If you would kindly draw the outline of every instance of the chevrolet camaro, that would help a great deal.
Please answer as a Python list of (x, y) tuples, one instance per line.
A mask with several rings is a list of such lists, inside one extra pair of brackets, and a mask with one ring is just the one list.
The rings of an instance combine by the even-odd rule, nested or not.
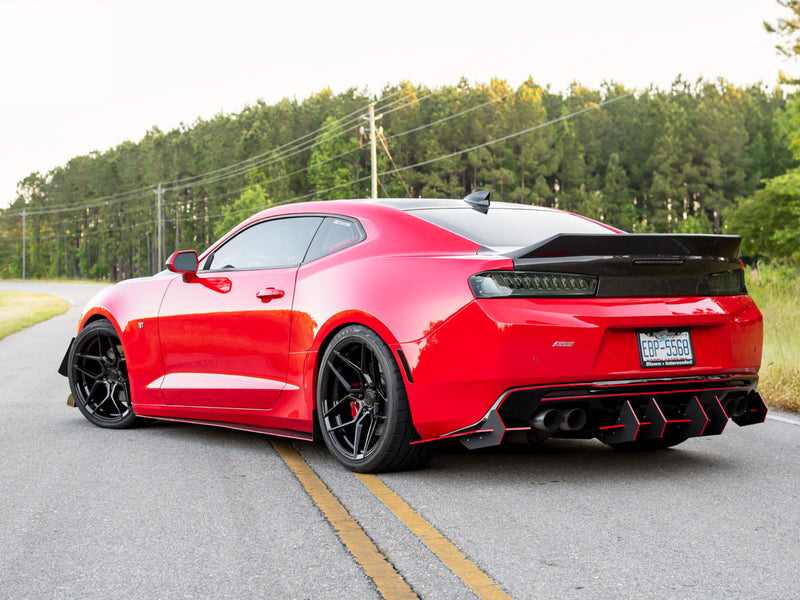
[(475, 192), (463, 200), (400, 199), (311, 202), (272, 207), (249, 218), (200, 255), (193, 251), (176, 252), (156, 276), (124, 281), (103, 290), (87, 304), (59, 371), (69, 378), (70, 400), (92, 424), (124, 429), (148, 418), (221, 426), (305, 440), (321, 438), (338, 461), (354, 471), (369, 472), (416, 468), (425, 464), (439, 440), (456, 439), (473, 449), (515, 440), (541, 442), (550, 437), (595, 439), (620, 449), (664, 449), (694, 437), (721, 434), (730, 420), (741, 426), (763, 422), (768, 408), (756, 390), (762, 349), (762, 317), (746, 289), (738, 236), (627, 233), (574, 214), (552, 209), (491, 201), (487, 192)]

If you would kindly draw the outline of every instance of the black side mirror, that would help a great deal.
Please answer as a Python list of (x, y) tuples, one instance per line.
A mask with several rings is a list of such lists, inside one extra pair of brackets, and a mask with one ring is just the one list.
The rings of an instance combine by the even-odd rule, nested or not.
[(169, 258), (166, 265), (169, 270), (176, 273), (180, 273), (184, 275), (195, 275), (198, 269), (199, 262), (197, 253), (193, 250), (181, 251), (173, 253)]

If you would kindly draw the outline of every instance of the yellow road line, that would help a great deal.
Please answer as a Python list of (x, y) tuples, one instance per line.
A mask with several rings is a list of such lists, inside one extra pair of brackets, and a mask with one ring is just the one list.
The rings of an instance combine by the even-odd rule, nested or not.
[(333, 526), (350, 552), (366, 573), (376, 584), (381, 595), (387, 600), (419, 599), (418, 597), (376, 547), (363, 530), (289, 442), (281, 439), (272, 438), (271, 442)]
[(440, 560), (468, 585), (480, 598), (487, 600), (512, 600), (509, 596), (481, 570), (461, 553), (458, 548), (415, 511), (399, 496), (374, 475), (356, 473), (357, 477), (422, 541), (438, 556)]

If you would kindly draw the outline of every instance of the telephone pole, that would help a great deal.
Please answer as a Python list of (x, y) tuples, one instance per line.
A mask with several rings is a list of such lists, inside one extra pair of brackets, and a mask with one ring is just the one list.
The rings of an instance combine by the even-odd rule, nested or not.
[(162, 196), (164, 191), (160, 182), (157, 188), (154, 192), (156, 196), (155, 237), (156, 247), (155, 255), (156, 259), (155, 272), (158, 272), (162, 267), (164, 262), (163, 251), (163, 232), (164, 228), (162, 210)]
[(25, 208), (23, 208), (22, 213), (22, 279), (25, 280), (26, 278), (26, 217), (27, 213)]
[(362, 115), (362, 119), (368, 120), (370, 124), (370, 143), (371, 177), (371, 199), (377, 199), (377, 163), (376, 140), (377, 136), (375, 128), (375, 120), (382, 118), (382, 115), (375, 116), (375, 102), (369, 103), (369, 114), (366, 116)]

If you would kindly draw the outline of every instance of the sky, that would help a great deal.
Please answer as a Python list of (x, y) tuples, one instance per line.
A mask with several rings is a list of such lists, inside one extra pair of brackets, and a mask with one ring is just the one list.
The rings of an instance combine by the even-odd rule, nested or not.
[(17, 183), (33, 172), (46, 173), (76, 156), (112, 148), (127, 140), (139, 141), (153, 126), (165, 131), (222, 113), (234, 114), (262, 99), (269, 104), (288, 98), (300, 101), (327, 87), (338, 93), (353, 88), (379, 95), (384, 86), (404, 81), (435, 87), (455, 84), (464, 76), (473, 84), (501, 78), (515, 88), (529, 78), (557, 92), (566, 91), (573, 80), (593, 89), (609, 79), (640, 91), (654, 85), (666, 90), (679, 74), (687, 80), (724, 78), (739, 86), (761, 83), (772, 89), (780, 69), (800, 75), (800, 66), (781, 59), (773, 49), (779, 38), (765, 33), (762, 23), (790, 14), (774, 0), (672, 0), (668, 3), (643, 0), (507, 0), (444, 2), (437, 0), (370, 1), (350, 0), (226, 0), (220, 3), (203, 0), (0, 0), (0, 208), (14, 201)]

